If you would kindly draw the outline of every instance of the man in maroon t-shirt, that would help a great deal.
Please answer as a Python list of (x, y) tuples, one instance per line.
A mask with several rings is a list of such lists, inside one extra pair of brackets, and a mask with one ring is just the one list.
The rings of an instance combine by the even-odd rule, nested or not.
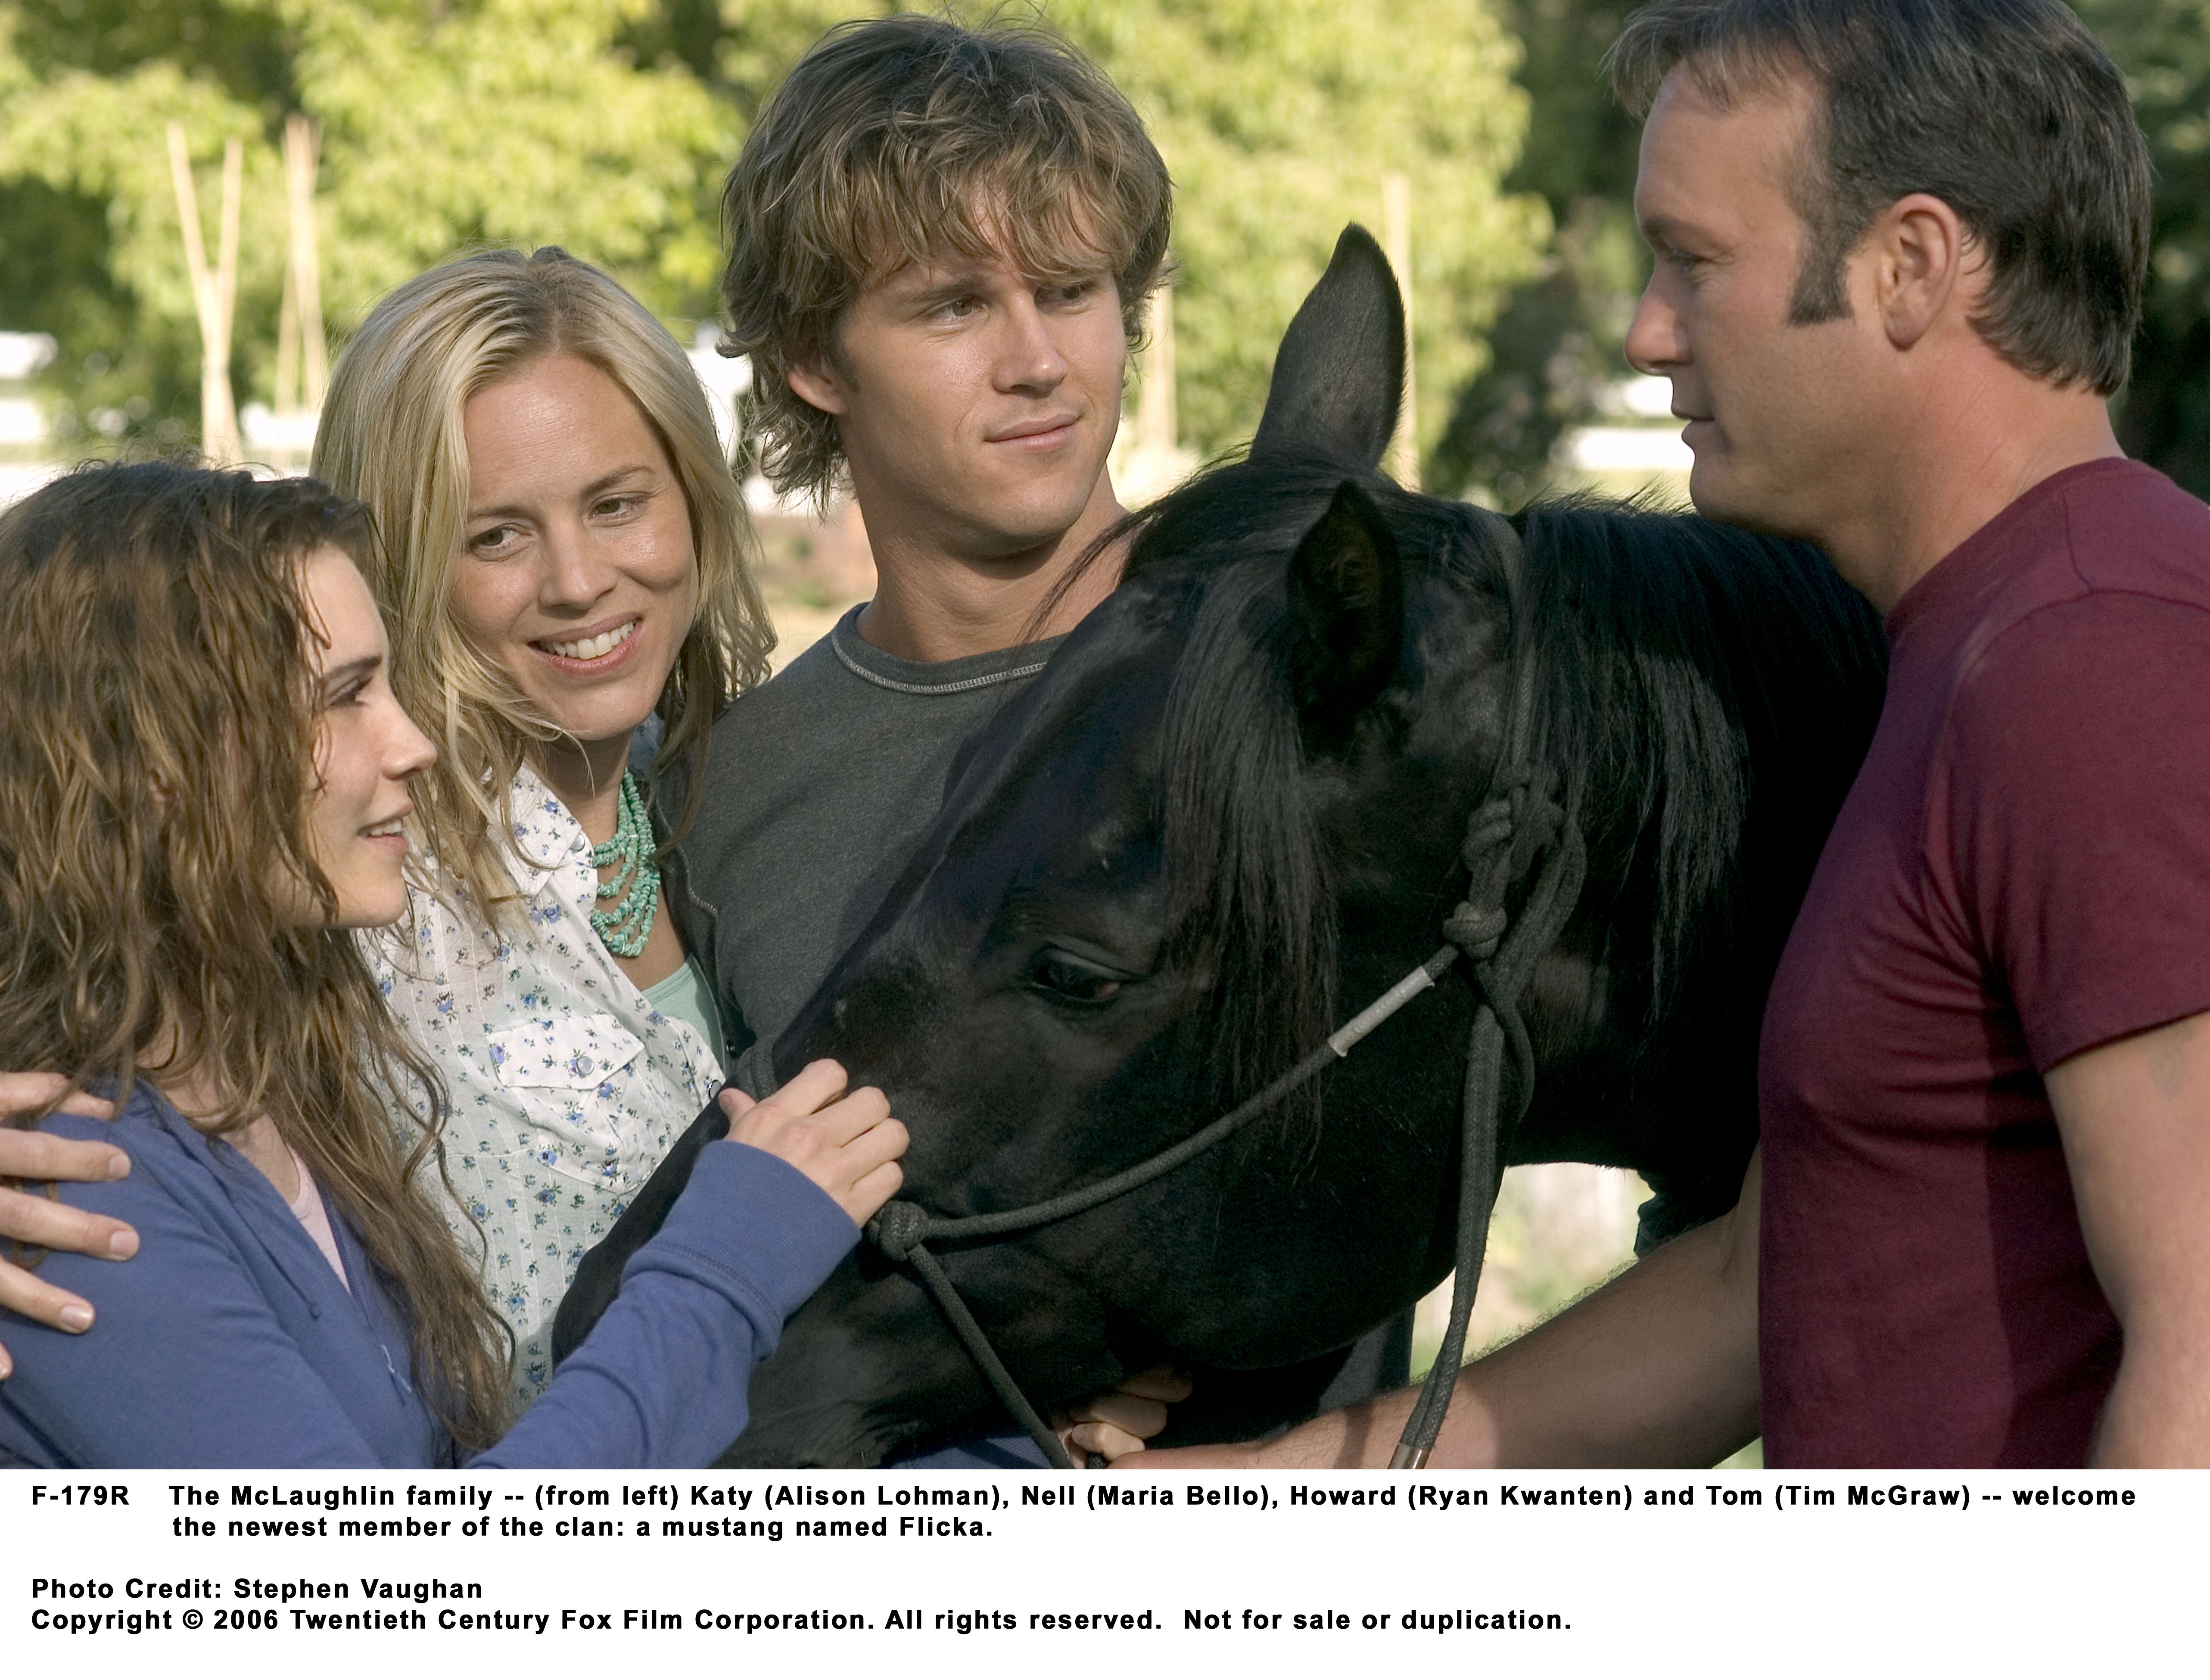
[[(1771, 993), (1760, 1069), (1764, 1140), (1734, 1213), (1664, 1248), (1591, 1298), (1460, 1377), (1437, 1463), (1712, 1463), (1763, 1428), (1769, 1465), (2210, 1465), (2210, 510), (2119, 453), (2103, 401), (2123, 382), (2147, 259), (2148, 163), (2116, 69), (2057, 0), (1660, 0), (1630, 18), (1610, 58), (1615, 88), (1647, 110), (1635, 208), (1657, 262), (1627, 346), (1638, 368), (1670, 378), (1703, 512), (1815, 542), (1888, 619), (1893, 670), (1877, 736), (1823, 855)], [(1384, 1461), (1410, 1405), (1399, 1395), (1312, 1424), (1241, 1460), (1283, 1465)]]
[[(2200, 1166), (2189, 1167), (2210, 1131), (2154, 1087), (2163, 1079), (2185, 1092), (2189, 1020), (2210, 1005), (2210, 510), (2144, 466), (2104, 456), (2044, 477), (1912, 583), (1887, 613), (1893, 652), (1887, 698), (1871, 750), (1828, 841), (1770, 994), (1761, 1056), (1763, 1424), (1769, 1462), (1796, 1465), (2076, 1465), (2086, 1462), (2115, 1375), (2131, 1368), (2136, 1308), (2156, 1325), (2159, 1281), (2182, 1295), (2165, 1332), (2186, 1336), (2191, 1261), (2155, 1221), (2201, 1222)], [(2162, 1461), (2185, 1455), (2184, 1436), (2163, 1425), (2103, 1447)]]

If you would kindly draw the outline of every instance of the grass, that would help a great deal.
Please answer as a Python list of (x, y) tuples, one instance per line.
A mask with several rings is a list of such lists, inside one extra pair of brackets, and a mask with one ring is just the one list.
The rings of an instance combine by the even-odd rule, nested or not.
[[(1562, 1163), (1508, 1169), (1500, 1187), (1467, 1341), (1470, 1359), (1504, 1345), (1604, 1284), (1632, 1263), (1636, 1211), (1649, 1193), (1637, 1175), (1613, 1169)], [(1450, 1307), (1451, 1280), (1447, 1278), (1416, 1309), (1411, 1366), (1415, 1381), (1424, 1376), (1438, 1351)], [(1715, 1467), (1752, 1470), (1762, 1468), (1761, 1442), (1754, 1441)]]

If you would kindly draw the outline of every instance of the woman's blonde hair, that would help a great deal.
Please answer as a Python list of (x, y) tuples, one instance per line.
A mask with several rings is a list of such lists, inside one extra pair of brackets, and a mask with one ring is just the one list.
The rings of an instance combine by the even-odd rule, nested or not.
[[(86, 467), (47, 486), (0, 517), (0, 1066), (53, 1070), (124, 1098), (136, 1079), (212, 1088), (221, 1104), (205, 1128), (219, 1134), (265, 1115), (338, 1206), (408, 1313), (418, 1386), (464, 1448), (487, 1445), (501, 1430), (511, 1341), (417, 1169), (444, 1167), (435, 1075), (393, 1019), (351, 933), (299, 923), (299, 883), (335, 917), (337, 897), (312, 856), (310, 823), (320, 705), (301, 563), (324, 547), (360, 555), (368, 533), (364, 511), (309, 479), (257, 483), (249, 474), (143, 463)], [(394, 1130), (383, 1096), (412, 1076), (434, 1100), (409, 1149)]]
[(477, 252), (417, 276), (382, 299), (337, 360), (317, 437), (313, 472), (369, 507), (377, 535), (366, 577), (393, 626), (393, 687), (440, 752), (437, 766), (417, 778), (416, 816), (439, 874), (468, 900), (486, 932), (514, 893), (498, 848), (512, 843), (509, 790), (531, 744), (558, 740), (563, 732), (534, 708), (492, 654), (469, 638), (450, 610), (455, 567), (463, 551), (470, 480), (463, 426), (465, 405), (477, 393), (552, 354), (573, 355), (600, 370), (630, 397), (665, 451), (685, 495), (699, 573), (698, 611), (656, 708), (666, 726), (661, 763), (689, 759), (686, 801), (662, 853), (681, 837), (698, 807), (709, 726), (733, 693), (764, 679), (775, 637), (752, 575), (758, 541), (695, 369), (665, 327), (611, 277), (558, 248)]

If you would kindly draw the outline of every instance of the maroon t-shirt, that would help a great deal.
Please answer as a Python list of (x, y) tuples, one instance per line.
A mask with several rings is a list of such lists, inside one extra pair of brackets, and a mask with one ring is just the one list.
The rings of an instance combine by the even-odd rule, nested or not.
[(2210, 1008), (2210, 510), (2140, 463), (2102, 460), (2060, 473), (2023, 495), (1920, 580), (1890, 613), (1891, 672), (1877, 734), (1821, 858), (1770, 993), (1760, 1059), (1764, 1163), (1760, 1313), (1766, 1462), (1784, 1465), (2075, 1465), (2083, 1463), (2121, 1352), (2121, 1330), (2091, 1271), (2042, 1074), (2078, 1051)]

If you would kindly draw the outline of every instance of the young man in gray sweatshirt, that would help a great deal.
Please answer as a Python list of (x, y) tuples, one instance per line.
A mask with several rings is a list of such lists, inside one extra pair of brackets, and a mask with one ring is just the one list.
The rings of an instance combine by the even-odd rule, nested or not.
[[(859, 934), (939, 808), (949, 771), (964, 740), (1023, 686), (1119, 577), (1119, 553), (1076, 566), (1124, 517), (1108, 473), (1131, 344), (1166, 265), (1172, 193), (1164, 164), (1124, 95), (1055, 36), (1024, 28), (969, 31), (928, 16), (903, 15), (834, 28), (804, 58), (762, 111), (724, 192), (731, 249), (722, 286), (732, 324), (722, 347), (753, 359), (756, 426), (770, 481), (823, 501), (848, 478), (876, 559), (878, 591), (773, 680), (737, 698), (716, 724), (698, 808), (672, 864), (669, 900), (723, 1010), (734, 1081), (757, 1094), (772, 1089), (774, 1043)], [(1328, 1397), (1341, 1405), (1404, 1377), (1410, 1319), (1362, 1343)], [(1114, 1395), (1091, 1410), (1148, 1434), (1162, 1419), (1155, 1408)], [(677, 814), (689, 789), (673, 782), (661, 791), (663, 817)]]

